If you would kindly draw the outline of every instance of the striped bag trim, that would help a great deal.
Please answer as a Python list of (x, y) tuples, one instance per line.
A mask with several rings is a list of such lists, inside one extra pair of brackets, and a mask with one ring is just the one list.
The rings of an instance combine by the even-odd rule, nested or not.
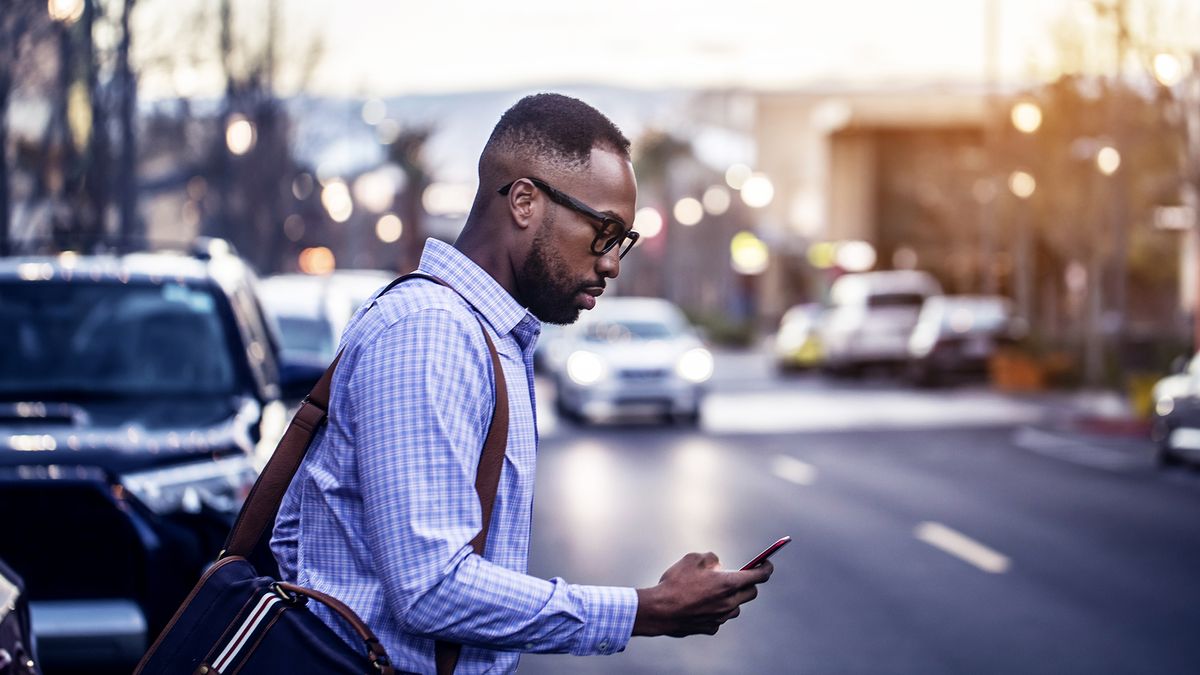
[(210, 667), (218, 673), (225, 672), (235, 661), (249, 643), (251, 637), (264, 623), (271, 614), (270, 610), (282, 601), (280, 597), (271, 591), (267, 591), (258, 601), (249, 614), (232, 634), (229, 640), (213, 662)]

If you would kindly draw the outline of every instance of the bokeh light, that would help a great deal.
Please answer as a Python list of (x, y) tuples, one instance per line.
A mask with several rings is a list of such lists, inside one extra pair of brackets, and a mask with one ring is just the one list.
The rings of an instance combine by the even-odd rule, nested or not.
[(643, 207), (636, 212), (633, 225), (633, 229), (640, 233), (642, 239), (651, 239), (657, 236), (661, 233), (663, 225), (663, 219), (661, 214), (657, 210), (652, 207)]
[(741, 194), (743, 201), (752, 208), (761, 208), (770, 204), (774, 197), (775, 192), (773, 184), (765, 174), (755, 173), (748, 177), (742, 185)]
[(676, 221), (685, 226), (692, 226), (700, 222), (703, 217), (704, 211), (703, 207), (699, 200), (691, 197), (686, 197), (677, 201), (672, 212)]
[(730, 244), (730, 259), (732, 268), (738, 273), (748, 275), (755, 275), (763, 273), (769, 265), (769, 252), (766, 244), (751, 232), (747, 231), (741, 231), (734, 235)]
[(729, 208), (731, 204), (731, 197), (729, 192), (725, 187), (718, 185), (712, 185), (704, 193), (702, 200), (705, 211), (711, 215), (718, 216), (724, 214)]
[(1121, 162), (1121, 157), (1119, 151), (1115, 148), (1111, 146), (1104, 146), (1097, 152), (1096, 159), (1096, 164), (1101, 173), (1107, 176), (1114, 174), (1119, 169)]
[(1024, 171), (1017, 170), (1011, 173), (1008, 180), (1008, 185), (1011, 192), (1016, 196), (1022, 199), (1026, 199), (1032, 196), (1036, 189), (1036, 180), (1032, 175)]
[(752, 169), (747, 165), (738, 163), (730, 166), (725, 173), (725, 180), (728, 185), (735, 190), (741, 190), (745, 182), (752, 175)]
[(243, 115), (235, 113), (230, 116), (226, 131), (226, 141), (228, 149), (235, 155), (245, 155), (254, 147), (256, 140), (256, 130), (254, 124)]
[(85, 0), (48, 0), (47, 9), (51, 18), (56, 21), (60, 21), (69, 25), (75, 23), (83, 14)]
[(1153, 71), (1156, 79), (1163, 85), (1169, 87), (1173, 86), (1182, 81), (1184, 74), (1183, 64), (1179, 58), (1172, 54), (1168, 53), (1158, 53), (1153, 60)]
[(299, 268), (303, 273), (315, 275), (328, 274), (335, 270), (336, 263), (334, 255), (329, 248), (321, 246), (307, 248), (301, 251), (298, 257)]
[(848, 272), (864, 272), (873, 268), (877, 259), (876, 249), (868, 242), (855, 240), (840, 243), (837, 248), (836, 259), (838, 267)]
[(1023, 133), (1034, 133), (1041, 125), (1043, 116), (1041, 108), (1035, 103), (1028, 101), (1023, 101), (1014, 105), (1011, 111), (1011, 121), (1015, 128)]
[(322, 188), (321, 199), (322, 203), (332, 220), (339, 223), (347, 222), (353, 211), (353, 203), (348, 186), (339, 179), (333, 179)]
[(380, 99), (374, 98), (364, 102), (361, 111), (361, 117), (366, 124), (373, 126), (377, 125), (385, 119), (386, 113), (386, 105)]
[(376, 223), (375, 230), (376, 235), (379, 240), (384, 243), (393, 243), (399, 240), (402, 234), (403, 226), (401, 219), (395, 214), (389, 213), (380, 217)]

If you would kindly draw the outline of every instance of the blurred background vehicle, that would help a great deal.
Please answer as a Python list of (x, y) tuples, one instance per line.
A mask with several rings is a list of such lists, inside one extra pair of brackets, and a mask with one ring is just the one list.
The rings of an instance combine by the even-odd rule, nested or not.
[(774, 360), (777, 369), (784, 372), (814, 368), (822, 364), (823, 354), (819, 329), (826, 309), (820, 303), (808, 303), (791, 307), (782, 317), (774, 341)]
[[(253, 290), (254, 275), (240, 259), (228, 253), (197, 256), (163, 253), (0, 258), (0, 407), (0, 513), (6, 514), (0, 554), (25, 580), (43, 661), (52, 665), (74, 664), (132, 666), (218, 551), (241, 504), (286, 425), (280, 385), (312, 385), (320, 370), (284, 367)], [(281, 369), (304, 382), (281, 381)]]
[(907, 362), (909, 340), (925, 300), (943, 293), (939, 283), (928, 273), (914, 269), (847, 274), (837, 279), (830, 288), (831, 310), (825, 315), (820, 334), (824, 354), (824, 367), (835, 374), (859, 375), (868, 366), (900, 366)]
[(555, 406), (560, 415), (574, 421), (587, 421), (593, 417), (628, 412), (650, 412), (660, 414), (664, 420), (695, 424), (699, 423), (706, 384), (713, 374), (713, 358), (679, 308), (671, 302), (659, 298), (618, 297), (603, 299), (594, 310), (583, 313), (578, 322), (565, 328), (561, 346), (564, 356), (561, 368), (554, 373), (556, 385)]
[(1186, 461), (1200, 463), (1200, 351), (1189, 360), (1184, 361), (1177, 371), (1159, 380), (1152, 388), (1151, 435), (1156, 445), (1158, 463), (1163, 466), (1177, 465)]
[(932, 386), (955, 377), (987, 375), (989, 360), (999, 346), (1014, 343), (1025, 335), (1026, 330), (1023, 320), (1014, 317), (1011, 301), (1001, 296), (933, 296), (925, 301), (908, 343), (909, 359), (908, 377), (918, 385)]
[(355, 311), (378, 290), (395, 277), (387, 272), (368, 270), (346, 270), (323, 275), (293, 274), (276, 275), (262, 279), (258, 287), (264, 308), (276, 326), (285, 358), (327, 365), (336, 354), (342, 332)]

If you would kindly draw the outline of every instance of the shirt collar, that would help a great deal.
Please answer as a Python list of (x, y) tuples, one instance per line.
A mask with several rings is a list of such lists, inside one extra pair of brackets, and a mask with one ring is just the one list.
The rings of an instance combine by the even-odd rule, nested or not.
[(528, 317), (537, 325), (537, 320), (506, 290), (489, 274), (451, 245), (431, 237), (426, 242), (419, 265), (419, 270), (436, 276), (448, 283), (468, 301), (491, 325), (498, 335), (508, 334)]

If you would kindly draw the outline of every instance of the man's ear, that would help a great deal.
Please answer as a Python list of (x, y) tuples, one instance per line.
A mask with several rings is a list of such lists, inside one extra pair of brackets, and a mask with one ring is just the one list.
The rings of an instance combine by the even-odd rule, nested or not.
[(507, 196), (508, 204), (513, 220), (520, 229), (528, 229), (541, 221), (542, 216), (543, 200), (537, 198), (537, 190), (528, 180), (518, 180), (512, 186)]

